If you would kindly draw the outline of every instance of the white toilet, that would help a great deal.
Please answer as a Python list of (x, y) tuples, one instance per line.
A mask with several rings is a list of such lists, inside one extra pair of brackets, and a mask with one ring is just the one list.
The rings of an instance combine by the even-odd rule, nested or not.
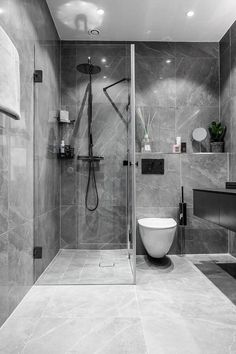
[(173, 242), (176, 230), (177, 225), (176, 221), (172, 218), (143, 218), (138, 220), (139, 228), (141, 236), (142, 241), (147, 252), (151, 257), (157, 258), (161, 258), (165, 256), (168, 252)]

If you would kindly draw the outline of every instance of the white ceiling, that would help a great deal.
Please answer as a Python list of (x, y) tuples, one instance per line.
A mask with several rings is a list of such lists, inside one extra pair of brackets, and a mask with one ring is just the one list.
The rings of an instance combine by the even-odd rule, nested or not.
[[(84, 0), (47, 0), (48, 5), (60, 36), (62, 40), (89, 40), (122, 41), (209, 41), (219, 41), (232, 24), (236, 19), (236, 0), (94, 0), (90, 1)], [(100, 30), (100, 36), (92, 36), (88, 35), (88, 30), (95, 28)], [(194, 17), (188, 18), (185, 14), (192, 9), (195, 13)], [(102, 15), (97, 14), (97, 9), (102, 9), (106, 12)]]

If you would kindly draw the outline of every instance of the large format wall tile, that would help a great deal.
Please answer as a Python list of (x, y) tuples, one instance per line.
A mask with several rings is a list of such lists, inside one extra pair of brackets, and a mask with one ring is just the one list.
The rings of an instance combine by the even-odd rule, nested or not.
[[(61, 200), (62, 204), (61, 211), (61, 246), (67, 248), (117, 248), (126, 243), (126, 221), (127, 167), (123, 166), (123, 161), (127, 159), (127, 130), (128, 116), (126, 108), (128, 103), (128, 87), (127, 82), (119, 84), (108, 90), (108, 94), (116, 105), (122, 117), (116, 111), (103, 92), (104, 87), (121, 79), (129, 77), (129, 50), (125, 44), (95, 44), (87, 45), (77, 42), (62, 42), (62, 69), (61, 73), (62, 81), (61, 93), (62, 97), (62, 105), (69, 110), (71, 119), (77, 119), (73, 125), (63, 128), (62, 135), (65, 142), (74, 146), (77, 155), (88, 155), (88, 104), (86, 90), (88, 83), (88, 76), (76, 71), (76, 65), (87, 62), (90, 55), (93, 64), (101, 66), (101, 73), (93, 76), (93, 121), (92, 126), (94, 150), (94, 155), (104, 157), (103, 161), (95, 164), (96, 179), (99, 198), (99, 205), (96, 212), (87, 211), (85, 207), (85, 199), (89, 173), (89, 166), (88, 162), (74, 160), (61, 162)], [(96, 200), (93, 180), (88, 198), (89, 205), (93, 206)]]
[(193, 195), (192, 188), (225, 188), (225, 183), (228, 179), (228, 154), (197, 154), (187, 155), (183, 154), (181, 157), (181, 170), (182, 184), (185, 189), (185, 199), (189, 206), (193, 205)]
[[(137, 195), (137, 207), (174, 207), (178, 204), (180, 196), (180, 154), (153, 154), (137, 154), (137, 160), (139, 164), (138, 168), (136, 171)], [(164, 175), (146, 175), (141, 173), (141, 160), (147, 158), (164, 159), (165, 171)]]
[(212, 59), (192, 58), (184, 57), (177, 60), (176, 81), (177, 97), (176, 102), (177, 106), (193, 105), (218, 106), (219, 104), (219, 87), (218, 64), (218, 59)]
[[(14, 43), (19, 53), (20, 61), (21, 93), (21, 119), (16, 121), (3, 114), (0, 114), (0, 188), (1, 192), (0, 203), (0, 257), (1, 261), (0, 282), (0, 288), (5, 282), (4, 275), (7, 275), (7, 293), (8, 301), (5, 301), (4, 311), (2, 311), (2, 298), (6, 292), (6, 287), (0, 291), (0, 312), (1, 322), (9, 315), (32, 285), (33, 279), (34, 216), (39, 210), (44, 212), (59, 203), (59, 191), (60, 177), (59, 164), (52, 161), (48, 164), (50, 148), (57, 137), (55, 128), (53, 132), (51, 120), (53, 116), (55, 125), (55, 116), (54, 111), (59, 109), (59, 53), (58, 36), (47, 6), (46, 1), (23, 1), (13, 0), (4, 2), (4, 11), (0, 19), (0, 23)], [(44, 70), (44, 83), (34, 88), (33, 75), (35, 68)], [(59, 226), (59, 217), (51, 220)], [(37, 90), (45, 85), (39, 96)], [(7, 272), (3, 266), (7, 261)], [(40, 197), (33, 200), (39, 193)], [(50, 229), (47, 236), (50, 237)], [(59, 229), (57, 235), (59, 241)]]
[(78, 206), (76, 205), (67, 205), (63, 206), (62, 204), (60, 212), (61, 224), (61, 247), (64, 248), (77, 248), (78, 218)]
[(9, 245), (8, 246), (8, 265), (9, 287), (9, 311), (12, 312), (33, 284), (33, 256), (32, 258), (33, 240), (32, 236), (33, 234), (33, 223), (29, 222), (19, 226), (9, 231), (8, 238)]
[(8, 234), (6, 233), (7, 234), (2, 234), (0, 237), (0, 328), (2, 324), (6, 320), (9, 314), (9, 310), (8, 305), (9, 307), (8, 294)]
[(217, 106), (212, 107), (197, 105), (191, 106), (190, 104), (185, 106), (181, 106), (177, 107), (176, 112), (176, 135), (181, 137), (182, 141), (187, 142), (187, 152), (191, 153), (192, 152), (201, 152), (199, 151), (205, 152), (210, 150), (210, 141), (209, 132), (206, 139), (200, 144), (193, 141), (192, 134), (195, 128), (203, 127), (206, 129), (211, 122), (219, 120), (219, 107)]
[(37, 281), (38, 276), (43, 272), (59, 251), (60, 247), (60, 208), (58, 207), (50, 211), (35, 218), (34, 224), (34, 245), (37, 247), (42, 247), (42, 259), (35, 260), (34, 268), (35, 272), (34, 276)]

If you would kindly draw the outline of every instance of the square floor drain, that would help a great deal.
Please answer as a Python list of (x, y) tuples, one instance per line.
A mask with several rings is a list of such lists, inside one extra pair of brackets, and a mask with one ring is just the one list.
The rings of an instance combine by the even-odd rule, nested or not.
[(115, 263), (113, 262), (100, 262), (99, 265), (99, 267), (103, 268), (110, 267), (110, 268), (115, 266)]

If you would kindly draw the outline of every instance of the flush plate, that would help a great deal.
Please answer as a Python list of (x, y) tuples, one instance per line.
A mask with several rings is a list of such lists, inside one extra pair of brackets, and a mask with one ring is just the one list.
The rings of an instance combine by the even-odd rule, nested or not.
[(163, 175), (164, 173), (164, 159), (142, 159), (142, 174), (159, 174)]

